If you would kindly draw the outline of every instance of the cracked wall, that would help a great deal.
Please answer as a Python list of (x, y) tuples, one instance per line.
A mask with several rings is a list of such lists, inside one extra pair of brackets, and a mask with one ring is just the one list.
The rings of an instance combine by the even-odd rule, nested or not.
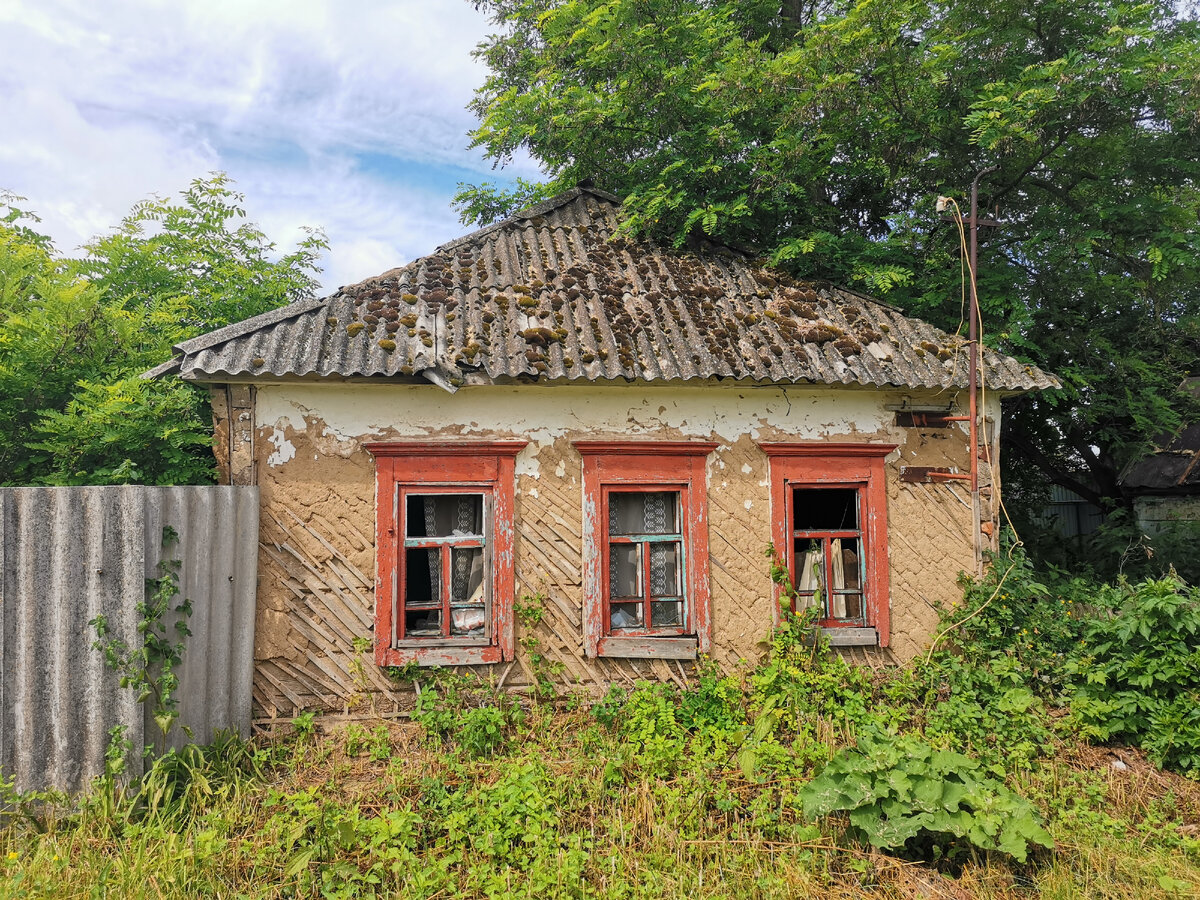
[[(582, 652), (581, 461), (571, 442), (580, 439), (705, 439), (719, 443), (707, 462), (714, 658), (726, 669), (757, 660), (774, 618), (774, 600), (764, 550), (772, 536), (767, 460), (756, 441), (804, 440), (881, 441), (900, 445), (887, 459), (892, 647), (874, 661), (910, 659), (927, 643), (937, 622), (936, 606), (958, 600), (957, 572), (974, 569), (969, 491), (965, 483), (901, 484), (901, 465), (968, 468), (966, 428), (899, 429), (887, 404), (949, 401), (904, 391), (887, 392), (849, 388), (704, 385), (695, 387), (591, 386), (500, 386), (464, 388), (454, 395), (425, 385), (260, 385), (256, 391), (252, 451), (263, 504), (254, 696), (260, 717), (290, 717), (303, 708), (352, 710), (365, 703), (400, 708), (408, 703), (362, 649), (370, 633), (374, 600), (374, 461), (361, 445), (368, 441), (409, 438), (522, 439), (530, 442), (517, 458), (515, 563), (518, 595), (545, 595), (545, 613), (535, 632), (563, 687), (601, 693), (610, 684), (645, 678), (685, 682), (693, 667), (669, 661), (585, 659)], [(513, 663), (494, 666), (491, 676), (504, 686), (528, 685), (536, 674), (525, 651)]]

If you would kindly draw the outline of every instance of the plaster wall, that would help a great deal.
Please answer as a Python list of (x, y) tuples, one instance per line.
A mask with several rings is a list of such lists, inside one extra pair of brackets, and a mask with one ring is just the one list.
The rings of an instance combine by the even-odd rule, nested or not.
[(1144, 496), (1136, 498), (1134, 502), (1135, 515), (1139, 527), (1150, 534), (1158, 533), (1164, 526), (1184, 522), (1200, 522), (1200, 495), (1178, 495), (1176, 496)]
[[(773, 594), (763, 550), (771, 539), (768, 463), (755, 441), (805, 440), (882, 441), (900, 445), (887, 459), (892, 633), (891, 659), (906, 660), (918, 652), (934, 632), (936, 603), (953, 603), (959, 595), (956, 574), (974, 568), (970, 495), (965, 483), (901, 484), (900, 465), (969, 468), (966, 428), (898, 429), (889, 403), (946, 403), (950, 398), (907, 391), (887, 392), (852, 388), (721, 385), (654, 387), (628, 385), (464, 387), (453, 396), (431, 385), (260, 384), (255, 397), (254, 463), (262, 504), (262, 548), (256, 641), (256, 702), (262, 714), (287, 716), (303, 706), (351, 707), (368, 694), (386, 693), (387, 683), (353, 639), (366, 636), (373, 612), (374, 554), (374, 463), (363, 442), (406, 438), (523, 439), (530, 442), (517, 458), (515, 557), (518, 595), (544, 595), (545, 616), (533, 630), (562, 684), (602, 691), (611, 683), (646, 677), (682, 681), (689, 670), (676, 662), (590, 660), (582, 657), (581, 462), (572, 440), (645, 438), (713, 440), (719, 444), (707, 462), (714, 657), (726, 668), (756, 659), (774, 618)], [(529, 682), (536, 673), (521, 650), (515, 663), (490, 674), (510, 686)], [(995, 420), (1000, 404), (992, 400), (987, 413)]]

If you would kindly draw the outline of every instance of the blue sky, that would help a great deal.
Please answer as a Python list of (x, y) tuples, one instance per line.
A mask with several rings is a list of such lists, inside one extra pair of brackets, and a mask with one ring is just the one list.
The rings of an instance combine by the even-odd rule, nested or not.
[(228, 171), (245, 195), (249, 216), (285, 249), (309, 226), (323, 227), (332, 244), (322, 278), (327, 289), (360, 280), (420, 256), (465, 231), (449, 204), (458, 182), (538, 177), (536, 166), (522, 158), (500, 173), (467, 145), (474, 118), (465, 107), (486, 73), (470, 54), (490, 24), (467, 0), (83, 0), (0, 0), (0, 187), (25, 197), (60, 250), (69, 253), (92, 236), (114, 226), (135, 202), (150, 194), (171, 195), (210, 170)]

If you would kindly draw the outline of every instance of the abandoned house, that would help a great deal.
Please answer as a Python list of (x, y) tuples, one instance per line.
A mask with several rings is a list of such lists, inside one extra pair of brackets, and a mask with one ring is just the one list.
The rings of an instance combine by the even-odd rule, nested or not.
[[(1120, 483), (1123, 490), (1133, 497), (1135, 517), (1139, 527), (1148, 535), (1155, 535), (1178, 524), (1194, 523), (1200, 528), (1200, 422), (1184, 421), (1175, 432), (1161, 435), (1153, 452), (1129, 464), (1121, 474)], [(1200, 376), (1189, 376), (1181, 384), (1179, 388), (1200, 400)]]
[(680, 253), (618, 234), (619, 200), (601, 191), (580, 187), (444, 246), (424, 258), (320, 299), (295, 304), (188, 341), (158, 371), (210, 386), (221, 475), (227, 482), (260, 486), (261, 528), (254, 698), (260, 716), (287, 716), (302, 708), (340, 708), (365, 692), (390, 690), (385, 665), (468, 665), (513, 688), (535, 677), (527, 646), (533, 639), (565, 689), (598, 691), (639, 678), (683, 681), (703, 654), (728, 668), (753, 658), (781, 612), (765, 549), (772, 544), (789, 567), (802, 602), (815, 605), (830, 642), (874, 662), (909, 659), (930, 639), (937, 605), (960, 597), (956, 577), (976, 567), (976, 541), (994, 537), (999, 420), (1004, 396), (1056, 386), (1054, 377), (995, 352), (984, 351), (978, 514), (964, 474), (969, 468), (966, 342), (864, 296), (823, 284), (798, 283), (731, 249), (712, 245)]

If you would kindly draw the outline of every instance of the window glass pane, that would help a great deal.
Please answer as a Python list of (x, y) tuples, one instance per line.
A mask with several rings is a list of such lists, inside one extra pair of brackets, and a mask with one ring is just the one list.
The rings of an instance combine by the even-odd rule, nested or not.
[(440, 549), (407, 548), (405, 552), (405, 582), (404, 601), (406, 606), (425, 605), (440, 605), (442, 601)]
[(681, 596), (680, 581), (680, 543), (656, 543), (650, 545), (650, 596)]
[(609, 492), (609, 533), (615, 535), (658, 534), (678, 534), (678, 492), (615, 492)]
[(484, 601), (484, 585), (483, 572), (484, 552), (482, 548), (451, 548), (451, 605), (469, 604), (474, 605), (482, 605)]
[(441, 636), (441, 609), (428, 609), (416, 610), (408, 609), (405, 614), (405, 635), (410, 638), (419, 637)]
[(852, 488), (824, 489), (799, 488), (795, 490), (793, 496), (793, 526), (795, 530), (812, 531), (822, 530), (826, 531), (855, 530), (859, 529), (857, 495), (857, 490)]
[(641, 627), (643, 622), (642, 615), (642, 605), (638, 603), (614, 603), (611, 607), (611, 625), (612, 629), (622, 628)]
[(639, 571), (639, 552), (641, 545), (637, 544), (610, 544), (609, 589), (610, 597), (641, 597)]
[(655, 627), (682, 626), (682, 602), (676, 601), (652, 601), (651, 606), (651, 625)]
[(478, 494), (408, 494), (406, 500), (406, 537), (442, 537), (470, 535), (483, 535), (483, 496)]

